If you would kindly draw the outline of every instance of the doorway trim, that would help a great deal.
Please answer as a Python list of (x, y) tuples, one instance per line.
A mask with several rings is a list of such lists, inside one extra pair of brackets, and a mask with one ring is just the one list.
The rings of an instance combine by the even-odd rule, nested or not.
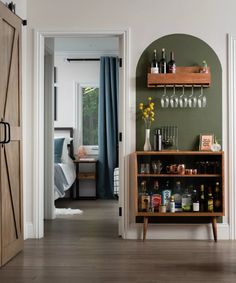
[(236, 173), (235, 175), (236, 167), (236, 152), (235, 148), (236, 140), (236, 116), (235, 112), (236, 106), (236, 97), (235, 99), (236, 91), (236, 37), (228, 33), (228, 139), (229, 137), (228, 144), (228, 169), (229, 191), (229, 220), (230, 226), (229, 224), (230, 229), (229, 233), (230, 233), (229, 237), (232, 241), (236, 239), (236, 194), (235, 190), (236, 184)]
[(121, 173), (120, 184), (120, 193), (119, 206), (123, 207), (123, 212), (119, 222), (120, 235), (124, 238), (126, 238), (126, 228), (128, 221), (127, 215), (128, 201), (128, 171), (126, 170), (127, 164), (126, 152), (128, 152), (129, 144), (129, 140), (124, 138), (128, 136), (129, 126), (126, 120), (126, 116), (129, 111), (129, 107), (128, 103), (130, 98), (129, 69), (129, 40), (130, 34), (129, 29), (125, 29), (121, 30), (99, 30), (94, 31), (90, 30), (86, 30), (73, 32), (69, 31), (50, 31), (34, 30), (34, 98), (33, 102), (34, 120), (33, 124), (34, 126), (33, 139), (34, 143), (33, 152), (33, 220), (34, 238), (40, 238), (44, 237), (44, 40), (48, 37), (79, 37), (92, 36), (96, 37), (113, 36), (117, 36), (121, 39), (123, 48), (122, 49), (123, 69), (121, 81), (122, 82), (121, 89), (122, 98), (119, 107), (124, 109), (122, 117), (120, 121), (119, 132), (123, 132), (123, 142), (119, 142), (120, 154), (120, 169)]

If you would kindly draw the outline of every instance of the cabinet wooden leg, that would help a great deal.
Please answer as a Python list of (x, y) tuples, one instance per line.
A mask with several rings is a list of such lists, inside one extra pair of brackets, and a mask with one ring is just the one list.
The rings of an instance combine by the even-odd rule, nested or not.
[(144, 217), (143, 228), (143, 241), (146, 240), (146, 236), (148, 224), (148, 217)]
[(217, 224), (216, 217), (212, 217), (212, 228), (215, 242), (217, 242)]

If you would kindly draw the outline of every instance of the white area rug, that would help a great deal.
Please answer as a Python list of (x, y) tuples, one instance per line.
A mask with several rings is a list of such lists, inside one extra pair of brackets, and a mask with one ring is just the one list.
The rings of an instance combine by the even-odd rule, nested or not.
[(83, 211), (79, 209), (63, 208), (56, 208), (55, 210), (55, 214), (58, 215), (71, 215), (82, 214), (83, 212)]

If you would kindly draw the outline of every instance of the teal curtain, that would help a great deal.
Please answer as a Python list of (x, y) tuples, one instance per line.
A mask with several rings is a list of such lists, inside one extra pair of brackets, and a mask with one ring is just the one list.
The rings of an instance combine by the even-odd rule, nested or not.
[(114, 198), (114, 187), (113, 176), (114, 168), (118, 166), (118, 95), (119, 91), (118, 87), (119, 83), (119, 79), (118, 72), (119, 72), (118, 57), (100, 57), (100, 81), (99, 92), (98, 135), (99, 152), (98, 165), (98, 185), (97, 194), (98, 198), (107, 199)]

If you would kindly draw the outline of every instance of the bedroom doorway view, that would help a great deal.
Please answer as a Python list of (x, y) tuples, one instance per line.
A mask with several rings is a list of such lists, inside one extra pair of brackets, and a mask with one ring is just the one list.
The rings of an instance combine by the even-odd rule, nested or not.
[[(119, 63), (120, 45), (118, 36), (95, 37), (86, 36), (82, 37), (51, 37), (45, 38), (44, 77), (44, 156), (45, 163), (44, 174), (45, 178), (44, 187), (44, 224), (45, 236), (49, 235), (52, 230), (60, 233), (65, 236), (70, 236), (74, 233), (78, 236), (89, 236), (93, 237), (108, 236), (118, 237), (119, 183), (119, 121), (118, 117), (119, 109)], [(110, 229), (103, 229), (106, 225)]]

